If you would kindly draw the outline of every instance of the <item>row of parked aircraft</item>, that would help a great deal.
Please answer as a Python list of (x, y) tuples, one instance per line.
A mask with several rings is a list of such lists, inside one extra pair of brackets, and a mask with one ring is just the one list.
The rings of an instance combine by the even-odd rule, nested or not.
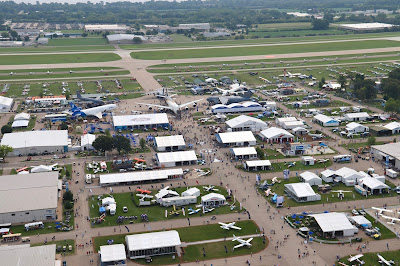
[[(383, 257), (383, 256), (378, 253), (377, 255), (378, 259), (378, 262), (382, 265), (390, 266), (395, 264), (396, 263), (392, 260), (388, 260)], [(351, 263), (356, 261), (359, 265), (364, 265), (365, 263), (361, 258), (365, 255), (361, 254), (357, 254), (359, 255), (351, 256), (350, 254), (350, 258), (347, 260)], [(349, 265), (339, 262), (339, 264), (344, 266), (348, 266)]]

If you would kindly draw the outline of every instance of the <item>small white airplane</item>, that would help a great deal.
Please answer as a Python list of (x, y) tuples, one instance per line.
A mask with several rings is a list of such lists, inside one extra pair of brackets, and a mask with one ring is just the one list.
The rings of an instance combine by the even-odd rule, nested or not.
[(116, 108), (118, 106), (115, 104), (109, 104), (101, 106), (99, 106), (87, 109), (82, 109), (77, 107), (72, 103), (70, 103), (71, 107), (72, 108), (68, 111), (66, 111), (66, 113), (72, 116), (94, 116), (100, 119), (102, 118), (103, 113), (110, 111)]
[(361, 254), (357, 254), (359, 255), (351, 256), (350, 254), (350, 258), (347, 260), (350, 262), (357, 261), (358, 263), (363, 265), (364, 264), (366, 263), (362, 260), (359, 259), (361, 258), (365, 255)]
[(382, 255), (378, 254), (377, 254), (379, 261), (380, 264), (390, 266), (395, 264), (393, 260), (389, 260), (389, 261), (385, 259)]
[(353, 191), (351, 191), (337, 190), (335, 191), (330, 191), (333, 193), (338, 193), (338, 198), (343, 198), (344, 197), (344, 193), (348, 193)]
[(223, 96), (230, 95), (236, 95), (241, 91), (245, 90), (246, 88), (245, 83), (244, 85), (236, 84), (232, 84), (230, 87), (230, 89), (227, 89), (227, 90), (216, 87), (217, 90), (221, 92)]
[(231, 241), (238, 241), (240, 244), (233, 247), (233, 249), (239, 248), (245, 246), (250, 247), (253, 245), (250, 243), (253, 239), (254, 238), (250, 238), (246, 240), (239, 238), (241, 237), (235, 237), (237, 236), (233, 235), (233, 240)]
[(277, 177), (274, 177), (272, 180), (272, 184), (279, 183), (281, 183), (280, 179), (279, 181)]
[(241, 230), (241, 228), (236, 226), (235, 227), (235, 222), (228, 223), (224, 223), (220, 222), (219, 221), (220, 227), (221, 228), (225, 230), (229, 230), (232, 229)]
[(210, 212), (211, 212), (215, 209), (213, 208), (211, 208), (203, 207), (203, 214)]
[(214, 191), (218, 191), (220, 190), (216, 189), (214, 185), (211, 185), (207, 186), (203, 186), (204, 190), (208, 191), (206, 192)]
[(390, 212), (391, 213), (394, 211), (390, 210), (389, 210), (382, 208), (373, 207), (371, 208), (378, 211), (378, 215), (380, 215), (385, 212)]
[(380, 215), (380, 216), (386, 219), (390, 220), (391, 221), (386, 223), (393, 225), (396, 223), (394, 222), (399, 222), (400, 220), (399, 218), (392, 217), (381, 214)]
[(195, 214), (196, 214), (202, 209), (198, 208), (200, 209), (196, 209), (188, 208), (189, 212), (188, 214), (190, 215)]
[(236, 207), (234, 202), (231, 206), (230, 204), (230, 210), (233, 211)]
[(310, 135), (313, 139), (313, 140), (317, 139), (321, 139), (325, 137), (324, 136), (323, 134), (309, 134), (309, 137)]
[(319, 158), (318, 163), (324, 163), (329, 161), (329, 159), (320, 159)]

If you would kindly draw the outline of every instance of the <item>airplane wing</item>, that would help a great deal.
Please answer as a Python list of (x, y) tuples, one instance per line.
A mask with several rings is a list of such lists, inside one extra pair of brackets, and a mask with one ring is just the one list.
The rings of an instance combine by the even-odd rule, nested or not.
[(201, 100), (197, 100), (189, 102), (179, 105), (179, 109), (180, 109), (189, 105), (203, 100), (204, 99), (199, 99)]
[(238, 230), (241, 230), (241, 228), (236, 226), (231, 226), (230, 228)]
[(249, 238), (249, 239), (245, 241), (249, 244), (250, 244), (250, 243), (253, 239), (254, 238)]
[(161, 105), (151, 104), (142, 103), (138, 103), (138, 104), (142, 104), (147, 106), (154, 107), (162, 108), (167, 109), (172, 109), (170, 107)]
[(245, 245), (244, 243), (237, 245), (232, 248), (235, 249), (241, 247)]
[(100, 119), (102, 118), (102, 112), (99, 112), (93, 115)]
[(226, 226), (227, 224), (221, 222), (217, 223), (222, 226)]

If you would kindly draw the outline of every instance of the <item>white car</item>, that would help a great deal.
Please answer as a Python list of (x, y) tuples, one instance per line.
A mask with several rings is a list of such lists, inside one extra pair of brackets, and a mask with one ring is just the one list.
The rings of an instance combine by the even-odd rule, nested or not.
[(123, 208), (123, 212), (126, 213), (128, 212), (128, 209), (125, 205)]
[(357, 210), (353, 209), (352, 212), (353, 215), (359, 215), (359, 212)]

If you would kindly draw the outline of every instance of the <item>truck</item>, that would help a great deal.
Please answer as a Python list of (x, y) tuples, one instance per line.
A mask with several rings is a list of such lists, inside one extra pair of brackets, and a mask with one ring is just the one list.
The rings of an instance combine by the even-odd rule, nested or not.
[(92, 175), (90, 174), (86, 174), (85, 178), (85, 182), (88, 184), (91, 184), (92, 182)]
[(391, 169), (386, 169), (385, 172), (386, 176), (387, 176), (393, 179), (397, 178), (398, 173), (395, 171)]

